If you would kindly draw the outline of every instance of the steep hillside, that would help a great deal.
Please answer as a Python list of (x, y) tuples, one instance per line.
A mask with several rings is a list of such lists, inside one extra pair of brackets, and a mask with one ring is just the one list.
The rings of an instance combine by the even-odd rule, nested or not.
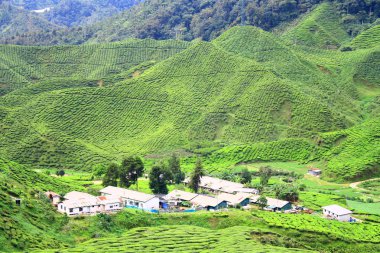
[[(0, 220), (0, 251), (7, 251), (22, 250), (28, 248), (53, 248), (63, 246), (62, 238), (56, 235), (57, 229), (59, 229), (62, 217), (57, 217), (55, 211), (43, 193), (44, 192), (50, 190), (60, 193), (70, 191), (74, 187), (62, 183), (52, 177), (34, 172), (28, 168), (7, 160), (0, 159), (0, 211), (1, 215)], [(15, 199), (21, 199), (21, 205), (16, 205)]]
[(152, 67), (139, 77), (128, 81), (124, 81), (112, 87), (73, 89), (67, 89), (41, 93), (30, 100), (28, 96), (18, 95), (22, 90), (9, 94), (3, 98), (4, 116), (2, 127), (4, 134), (0, 137), (3, 152), (13, 159), (29, 164), (58, 167), (66, 166), (79, 168), (111, 160), (129, 153), (147, 153), (173, 149), (201, 143), (250, 143), (260, 141), (272, 141), (283, 138), (300, 136), (309, 137), (319, 132), (326, 132), (343, 128), (351, 122), (329, 108), (330, 99), (325, 100), (309, 93), (311, 88), (317, 89), (317, 85), (309, 86), (306, 82), (303, 86), (291, 80), (282, 77), (276, 70), (250, 59), (232, 54), (211, 43), (200, 43)]
[(335, 49), (339, 47), (344, 42), (350, 38), (347, 33), (344, 29), (340, 22), (339, 16), (337, 15), (337, 11), (332, 4), (326, 3), (322, 3), (318, 8), (302, 19), (299, 22), (296, 26), (286, 31), (282, 38), (286, 39), (290, 43), (322, 48)]
[(165, 59), (179, 52), (188, 47), (189, 43), (178, 41), (164, 41), (142, 40), (131, 39), (123, 42), (98, 45), (86, 45), (78, 47), (71, 46), (59, 47), (30, 47), (8, 46), (0, 46), (0, 94), (4, 93), (42, 81), (57, 82), (62, 82), (61, 78), (75, 80), (80, 83), (86, 80), (91, 81), (99, 86), (105, 85), (106, 79), (118, 75), (118, 79), (124, 79), (134, 73), (120, 74), (128, 70), (141, 64), (150, 66), (155, 62)]
[(369, 48), (379, 46), (380, 36), (380, 25), (376, 25), (366, 30), (353, 39), (350, 45), (354, 48), (360, 49), (365, 48)]

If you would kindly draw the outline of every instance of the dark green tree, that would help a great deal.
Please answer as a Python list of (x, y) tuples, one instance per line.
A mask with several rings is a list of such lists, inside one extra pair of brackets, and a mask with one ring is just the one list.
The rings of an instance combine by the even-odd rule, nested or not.
[(167, 170), (163, 167), (159, 166), (155, 165), (157, 166), (153, 166), (149, 175), (149, 186), (153, 193), (158, 194), (166, 194), (168, 193), (167, 182), (168, 181), (167, 174)]
[(206, 175), (205, 174), (202, 164), (202, 162), (200, 158), (198, 158), (194, 170), (191, 175), (189, 185), (192, 190), (196, 193), (198, 192), (202, 176)]
[(119, 176), (119, 168), (117, 164), (113, 163), (111, 164), (110, 164), (108, 168), (106, 173), (103, 178), (103, 186), (117, 186), (117, 184)]
[(131, 156), (126, 158), (122, 161), (122, 164), (119, 170), (120, 186), (123, 187), (129, 187), (133, 184), (137, 184), (137, 191), (138, 189), (138, 178), (142, 176), (144, 171), (144, 165), (141, 159), (142, 158), (136, 157)]
[(65, 175), (65, 171), (62, 169), (56, 171), (56, 175), (61, 177)]
[(268, 182), (273, 173), (273, 171), (271, 167), (267, 166), (263, 167), (260, 167), (259, 172), (260, 177), (260, 181), (261, 185), (265, 186), (268, 185)]
[(262, 195), (258, 198), (257, 203), (261, 209), (262, 209), (267, 206), (267, 202), (268, 202), (265, 196), (263, 195)]
[(168, 163), (168, 170), (171, 172), (172, 176), (173, 183), (178, 184), (180, 184), (185, 178), (185, 174), (181, 169), (180, 165), (180, 161), (179, 157), (175, 154), (173, 154)]
[(244, 184), (248, 184), (251, 183), (252, 179), (252, 175), (251, 172), (247, 171), (249, 170), (245, 168), (245, 169), (242, 170), (241, 175), (240, 183)]

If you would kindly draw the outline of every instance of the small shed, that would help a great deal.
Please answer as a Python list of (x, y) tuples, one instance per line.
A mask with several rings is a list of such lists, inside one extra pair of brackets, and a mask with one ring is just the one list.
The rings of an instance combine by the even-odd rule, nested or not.
[(341, 221), (351, 221), (352, 219), (351, 214), (352, 216), (352, 211), (349, 210), (338, 205), (335, 204), (333, 205), (322, 207), (323, 212), (324, 216)]
[(53, 205), (58, 205), (59, 201), (60, 203), (61, 196), (58, 194), (52, 191), (48, 191), (44, 193), (46, 197), (50, 200)]
[(315, 176), (319, 176), (323, 173), (322, 172), (320, 169), (312, 168), (314, 169), (309, 169), (308, 172), (308, 174)]

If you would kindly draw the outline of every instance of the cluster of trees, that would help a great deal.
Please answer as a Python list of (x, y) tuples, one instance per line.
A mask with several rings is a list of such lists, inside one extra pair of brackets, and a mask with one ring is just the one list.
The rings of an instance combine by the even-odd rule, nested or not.
[(144, 165), (140, 157), (135, 157), (131, 156), (126, 158), (122, 161), (121, 166), (114, 163), (110, 164), (103, 178), (103, 186), (118, 186), (128, 188), (133, 184), (137, 184), (138, 189), (138, 178), (142, 176), (144, 171)]
[[(144, 175), (144, 165), (140, 157), (132, 157), (125, 158), (120, 165), (113, 163), (106, 168), (100, 165), (94, 168), (94, 176), (100, 177), (99, 176), (103, 175), (103, 186), (117, 186), (125, 188), (129, 188), (131, 185), (135, 184), (138, 191), (138, 178)], [(181, 170), (179, 157), (177, 155), (173, 154), (169, 160), (165, 162), (161, 162), (153, 166), (149, 174), (149, 186), (153, 193), (158, 194), (168, 194), (168, 184), (180, 184), (185, 178), (185, 173)]]
[(185, 178), (185, 173), (181, 170), (179, 157), (177, 155), (173, 154), (171, 158), (169, 159), (167, 163), (161, 162), (160, 164), (153, 166), (150, 172), (149, 177), (149, 186), (153, 193), (160, 194), (168, 194), (168, 189), (167, 184), (180, 184)]

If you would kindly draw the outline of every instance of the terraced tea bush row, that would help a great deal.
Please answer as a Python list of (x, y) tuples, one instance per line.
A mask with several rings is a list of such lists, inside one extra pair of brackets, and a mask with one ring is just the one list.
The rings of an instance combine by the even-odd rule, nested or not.
[(266, 221), (270, 226), (288, 228), (305, 231), (327, 234), (351, 241), (363, 242), (380, 243), (380, 224), (353, 223), (332, 221), (313, 215), (303, 214), (291, 214), (271, 213), (272, 212), (263, 213), (259, 212), (255, 214)]

